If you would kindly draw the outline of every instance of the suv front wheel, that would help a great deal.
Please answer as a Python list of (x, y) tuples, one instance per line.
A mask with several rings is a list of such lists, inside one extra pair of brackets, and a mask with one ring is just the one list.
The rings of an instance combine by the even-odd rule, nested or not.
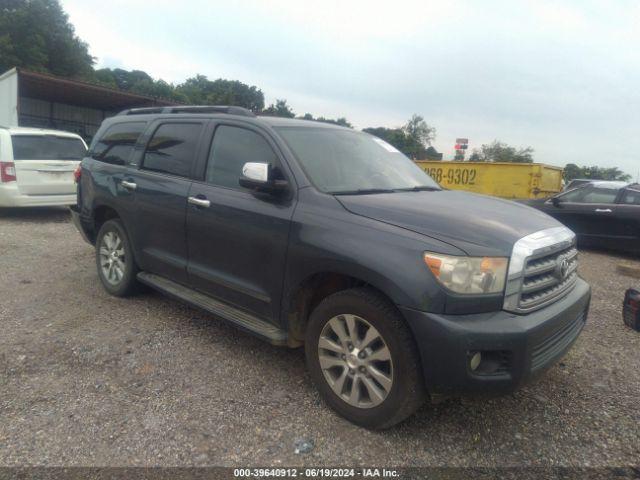
[(419, 407), (424, 398), (424, 384), (417, 349), (413, 338), (397, 309), (385, 298), (374, 291), (366, 288), (356, 288), (335, 293), (322, 301), (311, 314), (305, 341), (306, 360), (311, 376), (325, 400), (340, 414), (352, 422), (367, 428), (380, 429), (389, 427), (405, 419)]
[(128, 296), (135, 292), (139, 286), (136, 277), (139, 270), (133, 257), (129, 240), (122, 222), (116, 218), (107, 221), (101, 226), (96, 239), (96, 262), (99, 277), (105, 289), (114, 296)]

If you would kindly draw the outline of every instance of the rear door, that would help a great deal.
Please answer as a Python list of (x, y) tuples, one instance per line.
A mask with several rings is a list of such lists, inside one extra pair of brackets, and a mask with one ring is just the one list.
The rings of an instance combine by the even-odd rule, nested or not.
[(630, 251), (640, 251), (640, 185), (635, 185), (631, 187), (624, 189), (619, 196), (615, 214), (623, 229), (624, 236), (621, 240), (620, 248)]
[(20, 193), (26, 195), (57, 195), (74, 194), (76, 190), (73, 173), (79, 163), (86, 154), (87, 148), (83, 140), (77, 137), (58, 135), (40, 135), (12, 133), (11, 137), (18, 189)]
[(130, 228), (137, 259), (142, 269), (163, 276), (180, 283), (187, 283), (187, 251), (185, 227), (187, 203), (187, 198), (191, 185), (193, 172), (199, 152), (199, 143), (207, 121), (201, 120), (187, 120), (161, 119), (150, 124), (150, 134), (144, 148), (138, 170), (128, 170), (121, 183), (121, 188), (133, 193), (135, 200), (135, 211), (136, 217)]
[(145, 141), (141, 138), (149, 122), (132, 120), (113, 123), (105, 128), (104, 132), (100, 131), (92, 145), (89, 153), (91, 160), (85, 164), (91, 171), (90, 175), (81, 175), (78, 191), (78, 204), (86, 218), (90, 217), (96, 206), (106, 205), (116, 210), (120, 215), (129, 232), (137, 220), (135, 209), (135, 191), (124, 188), (122, 182), (128, 178), (137, 170), (141, 148), (136, 148), (137, 143)]

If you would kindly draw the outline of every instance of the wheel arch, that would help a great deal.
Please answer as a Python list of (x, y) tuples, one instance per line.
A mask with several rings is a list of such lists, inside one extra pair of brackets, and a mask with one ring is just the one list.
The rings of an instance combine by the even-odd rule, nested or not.
[(385, 298), (394, 305), (400, 304), (397, 292), (395, 297), (390, 291), (389, 286), (365, 275), (354, 274), (339, 270), (321, 270), (309, 274), (301, 280), (290, 290), (283, 304), (283, 317), (285, 318), (290, 346), (296, 347), (303, 344), (307, 325), (310, 314), (321, 301), (330, 295), (340, 291), (358, 287), (367, 287)]
[(92, 217), (94, 232), (94, 244), (97, 239), (98, 233), (104, 223), (109, 220), (115, 219), (119, 220), (122, 224), (128, 237), (134, 258), (138, 263), (139, 253), (133, 240), (131, 230), (124, 217), (116, 207), (108, 203), (99, 203), (94, 206), (92, 212), (93, 212)]
[(96, 236), (100, 229), (103, 224), (107, 221), (113, 219), (118, 219), (122, 221), (122, 217), (115, 208), (110, 205), (105, 204), (101, 204), (94, 207), (93, 212), (93, 226)]

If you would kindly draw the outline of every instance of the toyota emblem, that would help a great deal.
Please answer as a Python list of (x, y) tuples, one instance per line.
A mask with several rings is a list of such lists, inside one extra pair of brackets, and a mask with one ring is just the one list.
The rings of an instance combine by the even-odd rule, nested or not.
[(563, 280), (567, 277), (569, 270), (570, 265), (568, 260), (564, 257), (558, 264), (557, 270), (559, 279)]

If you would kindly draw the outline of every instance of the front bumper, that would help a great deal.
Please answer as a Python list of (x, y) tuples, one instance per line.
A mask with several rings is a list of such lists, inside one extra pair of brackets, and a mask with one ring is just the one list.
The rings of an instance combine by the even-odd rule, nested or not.
[[(576, 285), (568, 295), (549, 306), (526, 315), (518, 315), (503, 311), (466, 315), (441, 315), (400, 307), (416, 338), (420, 353), (427, 387), (432, 394), (446, 395), (465, 393), (498, 393), (511, 391), (535, 374), (554, 364), (566, 353), (580, 333), (586, 320), (591, 294), (589, 285), (579, 278)], [(488, 371), (471, 371), (469, 359), (475, 352), (479, 352), (492, 361)]]

